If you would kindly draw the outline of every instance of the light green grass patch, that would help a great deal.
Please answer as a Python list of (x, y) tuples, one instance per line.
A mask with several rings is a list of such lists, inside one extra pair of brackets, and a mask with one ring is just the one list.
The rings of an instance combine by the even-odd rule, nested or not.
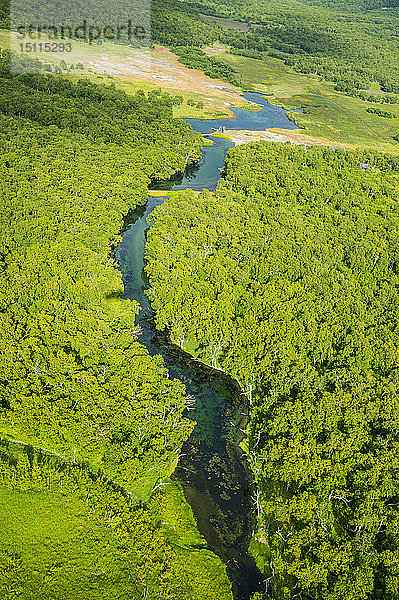
[(169, 480), (164, 482), (165, 486), (153, 496), (149, 504), (150, 509), (156, 513), (157, 517), (157, 525), (166, 539), (180, 546), (188, 547), (193, 546), (206, 546), (206, 540), (198, 531), (196, 522), (190, 506), (186, 502), (182, 489), (179, 483), (175, 481)]
[(216, 134), (212, 134), (212, 137), (226, 139), (230, 141), (232, 141), (231, 136), (230, 138), (227, 134), (217, 133)]
[(23, 600), (66, 600), (71, 597), (75, 600), (113, 600), (117, 598), (134, 598), (134, 589), (124, 573), (126, 562), (121, 560), (121, 553), (116, 552), (118, 540), (107, 527), (100, 527), (85, 503), (75, 497), (47, 491), (12, 492), (0, 486), (0, 529), (1, 541), (0, 562), (13, 555), (21, 559), (18, 567), (10, 570), (8, 583), (3, 581), (3, 589), (0, 593), (0, 597), (9, 600), (16, 598)]
[[(392, 138), (399, 133), (399, 122), (395, 119), (380, 119), (378, 115), (367, 113), (366, 108), (375, 106), (375, 104), (345, 95), (334, 90), (334, 84), (322, 81), (316, 76), (311, 76), (296, 72), (278, 59), (267, 57), (261, 60), (225, 53), (218, 56), (237, 70), (245, 80), (249, 81), (257, 91), (271, 95), (270, 101), (281, 106), (287, 110), (297, 109), (303, 106), (306, 110), (303, 114), (295, 113), (295, 122), (301, 127), (305, 129), (304, 133), (317, 137), (331, 139), (345, 144), (399, 154), (399, 143)], [(389, 111), (399, 118), (399, 105), (389, 105)], [(276, 73), (275, 81), (269, 81), (268, 71), (272, 68)]]

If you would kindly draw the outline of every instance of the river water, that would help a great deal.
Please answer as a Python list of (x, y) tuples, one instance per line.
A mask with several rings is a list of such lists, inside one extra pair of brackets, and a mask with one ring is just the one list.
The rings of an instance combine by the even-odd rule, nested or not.
[[(264, 591), (264, 579), (247, 551), (256, 523), (251, 498), (251, 475), (244, 456), (238, 445), (246, 419), (246, 402), (236, 382), (223, 373), (201, 364), (171, 343), (167, 335), (156, 331), (152, 318), (152, 312), (145, 291), (147, 283), (144, 273), (145, 233), (148, 228), (148, 217), (157, 205), (165, 201), (165, 197), (149, 197), (146, 205), (137, 209), (130, 217), (123, 238), (116, 251), (116, 256), (122, 275), (126, 297), (137, 301), (142, 308), (137, 319), (142, 329), (140, 341), (152, 355), (161, 354), (172, 378), (177, 378), (185, 384), (192, 408), (187, 416), (197, 422), (190, 438), (182, 448), (183, 455), (174, 476), (181, 483), (187, 500), (192, 508), (200, 531), (207, 540), (208, 548), (217, 554), (225, 562), (232, 585), (235, 600), (248, 600), (254, 591)], [(234, 108), (236, 118), (211, 120), (186, 119), (197, 132), (208, 133), (222, 124), (231, 129), (245, 129), (260, 130), (272, 127), (291, 129), (297, 128), (282, 108), (269, 104), (260, 94), (246, 93), (244, 97), (262, 107), (256, 111)], [(165, 182), (156, 182), (156, 188), (178, 190), (187, 189), (200, 190), (204, 188), (215, 189), (227, 151), (235, 144), (223, 138), (213, 138), (215, 144), (204, 147), (201, 160), (182, 175)]]

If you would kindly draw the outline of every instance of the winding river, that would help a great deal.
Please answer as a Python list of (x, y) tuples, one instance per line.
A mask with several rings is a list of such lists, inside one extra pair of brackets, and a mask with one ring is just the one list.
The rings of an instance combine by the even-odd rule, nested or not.
[[(264, 590), (264, 579), (247, 550), (256, 523), (251, 500), (251, 474), (243, 454), (238, 445), (247, 416), (245, 400), (237, 383), (226, 375), (199, 362), (172, 344), (166, 334), (155, 331), (151, 308), (145, 292), (147, 284), (144, 273), (145, 233), (148, 228), (148, 216), (166, 197), (149, 197), (147, 205), (139, 208), (131, 215), (121, 242), (115, 253), (122, 275), (126, 297), (137, 301), (142, 308), (138, 317), (142, 332), (140, 339), (151, 355), (161, 354), (172, 378), (177, 378), (185, 384), (192, 406), (187, 415), (197, 423), (191, 436), (182, 449), (183, 455), (174, 476), (181, 483), (187, 500), (191, 506), (201, 532), (207, 540), (208, 548), (217, 554), (225, 562), (232, 585), (235, 600), (248, 600), (253, 592)], [(246, 93), (244, 97), (262, 107), (256, 111), (234, 108), (235, 119), (200, 120), (194, 119), (185, 120), (198, 132), (208, 133), (222, 125), (232, 129), (260, 130), (272, 127), (291, 129), (297, 128), (282, 108), (269, 104), (260, 94)], [(157, 182), (156, 187), (171, 190), (216, 188), (227, 150), (235, 144), (223, 138), (214, 138), (214, 145), (204, 147), (201, 160), (182, 175), (165, 182)]]

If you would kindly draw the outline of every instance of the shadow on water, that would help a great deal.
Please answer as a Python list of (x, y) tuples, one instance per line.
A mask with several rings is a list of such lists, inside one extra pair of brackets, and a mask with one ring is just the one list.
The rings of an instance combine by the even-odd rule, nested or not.
[(180, 379), (186, 386), (190, 407), (187, 416), (196, 421), (196, 426), (189, 440), (183, 446), (181, 459), (173, 477), (182, 484), (186, 498), (192, 508), (200, 531), (206, 539), (210, 550), (216, 553), (226, 564), (236, 600), (248, 600), (253, 592), (264, 590), (263, 578), (247, 551), (251, 536), (256, 524), (251, 504), (251, 477), (245, 458), (238, 444), (242, 437), (241, 430), (245, 425), (247, 418), (246, 404), (237, 383), (227, 375), (200, 363), (171, 343), (167, 333), (156, 333), (151, 317), (146, 322), (143, 336), (152, 335), (149, 351), (161, 354), (171, 376)]
[[(232, 585), (235, 600), (248, 600), (255, 591), (265, 591), (264, 579), (248, 552), (248, 546), (256, 523), (251, 500), (251, 474), (244, 455), (238, 444), (247, 420), (246, 401), (237, 383), (226, 374), (202, 364), (171, 343), (168, 333), (156, 331), (150, 306), (145, 291), (147, 283), (143, 270), (146, 232), (149, 226), (147, 218), (166, 197), (150, 197), (146, 205), (128, 216), (122, 241), (115, 252), (125, 287), (125, 296), (138, 302), (141, 307), (138, 319), (142, 332), (139, 339), (152, 355), (161, 354), (172, 378), (177, 378), (185, 384), (190, 406), (187, 416), (197, 422), (190, 439), (183, 446), (181, 459), (174, 476), (182, 485), (187, 500), (191, 506), (201, 532), (207, 540), (208, 547), (225, 562)], [(153, 182), (156, 189), (215, 189), (227, 150), (234, 144), (222, 138), (216, 138), (214, 145), (205, 147), (200, 161), (184, 173), (165, 182)], [(236, 120), (189, 121), (193, 128), (204, 133), (222, 124), (235, 129), (263, 129), (267, 127), (295, 128), (281, 108), (270, 105), (258, 94), (246, 94), (247, 98), (262, 105), (262, 111), (249, 111), (234, 109)]]

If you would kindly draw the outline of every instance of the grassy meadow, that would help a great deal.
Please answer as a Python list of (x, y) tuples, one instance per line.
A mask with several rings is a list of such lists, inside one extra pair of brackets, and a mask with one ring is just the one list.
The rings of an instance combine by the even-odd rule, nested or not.
[[(399, 131), (399, 105), (381, 105), (347, 96), (334, 90), (334, 85), (323, 81), (318, 76), (309, 76), (296, 72), (282, 61), (268, 56), (263, 60), (254, 59), (231, 54), (226, 51), (217, 56), (236, 69), (241, 74), (243, 85), (251, 85), (254, 90), (268, 95), (272, 103), (279, 104), (288, 110), (303, 109), (304, 113), (295, 113), (295, 122), (310, 135), (342, 142), (352, 146), (367, 147), (396, 154), (399, 153), (399, 144), (393, 138)], [(366, 108), (374, 108), (377, 106), (395, 115), (393, 119), (384, 118), (367, 112)]]
[[(228, 106), (232, 100), (231, 95), (207, 86), (205, 76), (198, 72), (198, 76), (205, 80), (198, 80), (198, 85), (191, 85), (192, 79), (196, 79), (196, 72), (183, 67), (175, 55), (163, 48), (158, 47), (150, 50), (133, 50), (128, 46), (107, 42), (100, 45), (84, 43), (78, 40), (73, 40), (71, 53), (33, 53), (29, 55), (57, 68), (64, 59), (68, 67), (61, 75), (75, 81), (84, 78), (98, 84), (112, 84), (129, 94), (133, 94), (139, 90), (149, 91), (161, 88), (182, 97), (182, 104), (174, 107), (174, 116), (182, 118), (211, 118), (231, 116)], [(0, 29), (0, 48), (10, 48), (10, 33)], [(208, 80), (217, 87), (226, 85), (216, 80)], [(234, 96), (236, 100), (242, 92), (237, 88)], [(196, 106), (199, 102), (203, 104), (203, 109)], [(78, 63), (84, 68), (75, 68)]]

